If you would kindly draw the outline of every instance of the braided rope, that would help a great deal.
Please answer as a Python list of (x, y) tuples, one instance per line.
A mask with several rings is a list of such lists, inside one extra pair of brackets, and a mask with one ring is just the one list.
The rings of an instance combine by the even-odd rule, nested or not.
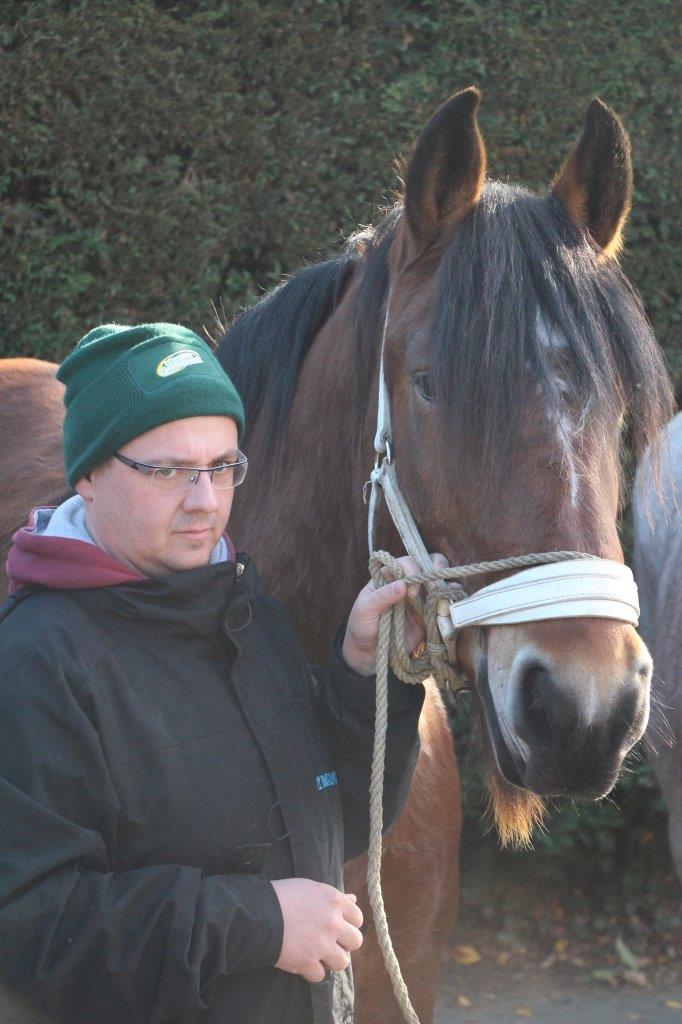
[(387, 552), (375, 550), (370, 557), (369, 569), (376, 588), (386, 585), (392, 581), (383, 577), (382, 568), (387, 568), (393, 580), (402, 579), (408, 584), (432, 584), (425, 597), (407, 598), (426, 627), (426, 653), (412, 659), (405, 646), (405, 599), (384, 611), (380, 617), (376, 666), (376, 707), (375, 734), (370, 785), (370, 832), (367, 875), (368, 893), (378, 940), (397, 1001), (408, 1024), (421, 1024), (411, 1003), (389, 933), (381, 886), (384, 766), (388, 715), (388, 678), (389, 664), (396, 676), (409, 685), (419, 683), (432, 675), (441, 690), (447, 690), (462, 679), (459, 672), (448, 660), (447, 650), (440, 636), (437, 619), (437, 606), (443, 598), (456, 602), (468, 596), (458, 580), (481, 574), (594, 557), (583, 553), (564, 551), (531, 554), (459, 566), (405, 574), (401, 563)]

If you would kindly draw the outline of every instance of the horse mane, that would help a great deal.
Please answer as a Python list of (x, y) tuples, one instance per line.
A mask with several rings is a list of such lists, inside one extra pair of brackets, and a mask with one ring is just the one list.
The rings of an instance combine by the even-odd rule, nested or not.
[(316, 265), (306, 267), (278, 286), (253, 307), (239, 315), (218, 342), (217, 357), (235, 385), (244, 403), (247, 432), (261, 416), (265, 421), (266, 445), (281, 434), (288, 415), (300, 367), (313, 339), (336, 307), (345, 290), (356, 258), (354, 253), (344, 251), (341, 255)]
[(362, 275), (355, 298), (353, 311), (351, 348), (355, 352), (358, 387), (355, 398), (368, 391), (372, 377), (372, 362), (380, 332), (383, 302), (388, 289), (388, 253), (401, 207), (389, 212), (376, 227), (368, 227), (350, 236), (341, 254), (315, 265), (304, 267), (261, 299), (256, 305), (238, 315), (223, 331), (217, 345), (217, 357), (235, 385), (244, 403), (247, 433), (257, 423), (261, 429), (263, 444), (276, 454), (283, 435), (300, 369), (314, 338), (337, 308), (357, 270), (362, 267)]

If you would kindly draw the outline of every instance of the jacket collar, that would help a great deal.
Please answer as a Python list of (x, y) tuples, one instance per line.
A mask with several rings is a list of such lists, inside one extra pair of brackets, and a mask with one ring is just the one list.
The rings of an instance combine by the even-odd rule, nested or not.
[(71, 593), (74, 598), (87, 604), (88, 608), (129, 620), (160, 632), (214, 640), (226, 637), (226, 624), (232, 619), (243, 621), (248, 618), (248, 608), (242, 613), (241, 605), (260, 592), (260, 581), (254, 565), (247, 555), (239, 554), (236, 559), (163, 577), (119, 584), (115, 586), (80, 590)]

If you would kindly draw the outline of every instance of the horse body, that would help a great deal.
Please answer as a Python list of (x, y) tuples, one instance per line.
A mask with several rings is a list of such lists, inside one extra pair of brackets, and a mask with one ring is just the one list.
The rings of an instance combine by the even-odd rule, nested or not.
[(682, 883), (682, 601), (679, 596), (682, 577), (682, 529), (679, 504), (682, 499), (682, 412), (672, 420), (666, 430), (667, 444), (664, 450), (664, 486), (660, 494), (653, 485), (649, 460), (645, 459), (638, 469), (633, 496), (634, 520), (634, 565), (641, 606), (640, 629), (654, 659), (653, 691), (660, 704), (654, 711), (647, 737), (648, 756), (665, 797), (669, 815), (669, 841), (678, 876)]
[[(27, 511), (39, 495), (58, 494), (65, 486), (62, 453), (63, 386), (55, 380), (56, 365), (47, 362), (26, 358), (2, 360), (2, 401), (0, 405), (0, 461), (4, 475), (3, 497), (0, 503), (0, 559), (4, 562), (13, 530), (25, 523)], [(4, 573), (0, 583), (0, 600), (4, 595)]]
[[(253, 551), (266, 588), (284, 602), (311, 658), (324, 659), (334, 628), (367, 578), (366, 514), (361, 491), (373, 463), (378, 369), (382, 345), (393, 417), (394, 453), (401, 487), (429, 551), (443, 551), (452, 565), (559, 548), (623, 560), (617, 531), (620, 438), (629, 404), (636, 446), (645, 446), (668, 416), (671, 398), (662, 362), (640, 305), (613, 258), (630, 201), (631, 170), (627, 137), (616, 116), (594, 100), (583, 133), (547, 198), (485, 179), (485, 150), (476, 122), (477, 92), (469, 88), (443, 105), (424, 129), (407, 168), (404, 197), (377, 227), (351, 239), (342, 256), (302, 271), (236, 320), (219, 344), (218, 354), (245, 401), (251, 469), (234, 505), (230, 527), (238, 547)], [(599, 797), (610, 790), (626, 753), (646, 726), (651, 666), (647, 651), (629, 624), (605, 620), (574, 619), (460, 630), (456, 657), (474, 692), (493, 813), (503, 841), (526, 842), (548, 796)], [(420, 728), (423, 745), (405, 811), (384, 842), (383, 879), (388, 922), (422, 1024), (431, 1020), (438, 960), (456, 910), (461, 813), (452, 743), (440, 698), (429, 686)], [(401, 1019), (367, 922), (367, 940), (355, 961), (358, 1024), (397, 1024)], [(399, 554), (401, 541), (383, 507), (377, 520), (376, 546)], [(29, 508), (46, 492), (33, 475), (17, 499)], [(348, 885), (362, 896), (363, 859), (348, 866)], [(61, 410), (50, 423), (50, 438), (60, 430)], [(29, 433), (31, 410), (26, 402), (24, 425)]]

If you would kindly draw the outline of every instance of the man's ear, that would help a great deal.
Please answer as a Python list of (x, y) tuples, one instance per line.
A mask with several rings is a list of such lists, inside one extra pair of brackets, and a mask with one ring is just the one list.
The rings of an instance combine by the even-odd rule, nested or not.
[(631, 204), (633, 177), (629, 137), (617, 115), (599, 99), (595, 97), (588, 107), (582, 133), (553, 184), (552, 193), (562, 204), (575, 223), (586, 228), (598, 244), (607, 254), (616, 256), (622, 246), (622, 232)]
[(82, 497), (85, 502), (92, 502), (94, 498), (94, 489), (90, 472), (79, 479), (74, 486), (75, 491)]

